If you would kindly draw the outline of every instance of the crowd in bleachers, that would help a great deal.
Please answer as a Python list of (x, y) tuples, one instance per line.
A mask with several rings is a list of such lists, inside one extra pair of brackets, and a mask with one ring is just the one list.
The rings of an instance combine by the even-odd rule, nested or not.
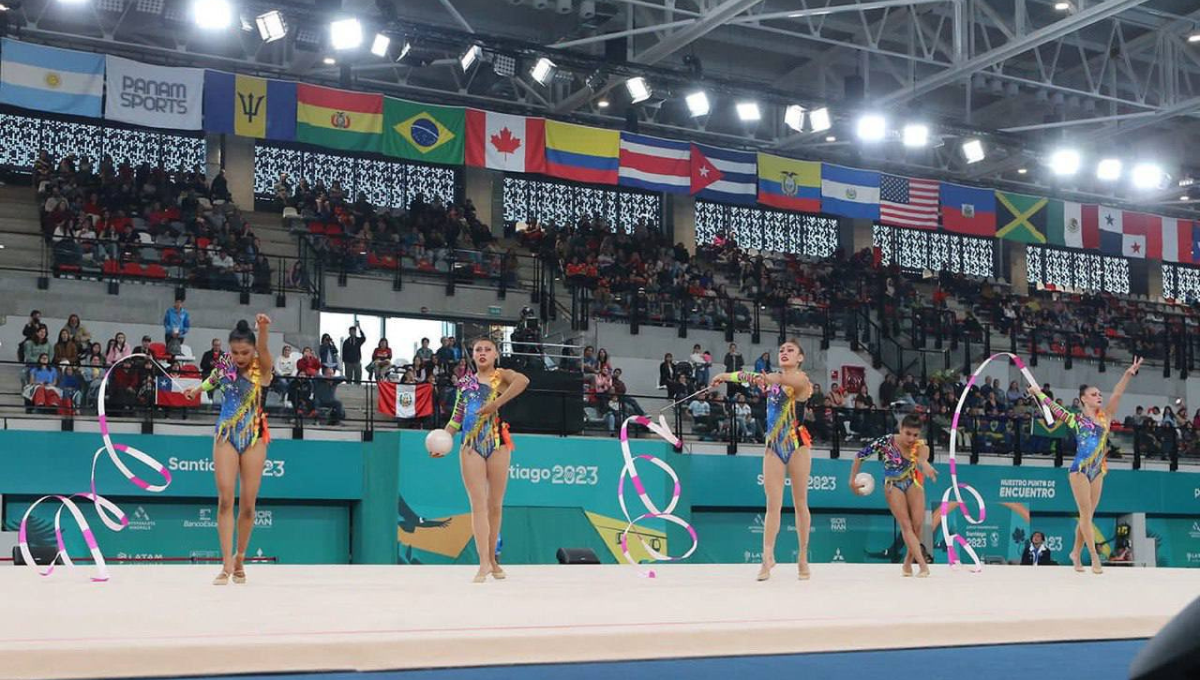
[(271, 287), (271, 267), (259, 241), (231, 198), (223, 169), (210, 184), (202, 168), (174, 171), (143, 164), (135, 168), (126, 163), (116, 164), (107, 155), (96, 162), (86, 156), (69, 155), (57, 160), (42, 150), (32, 170), (43, 235), (51, 250), (55, 270), (60, 274), (99, 274), (115, 277), (169, 280), (197, 287), (268, 292)]

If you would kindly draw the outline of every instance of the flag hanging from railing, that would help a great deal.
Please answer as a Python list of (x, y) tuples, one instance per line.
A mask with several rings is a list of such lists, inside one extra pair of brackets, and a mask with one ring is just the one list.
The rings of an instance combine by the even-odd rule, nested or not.
[(424, 418), (433, 414), (433, 392), (432, 387), (429, 383), (415, 384), (399, 384), (386, 381), (378, 382), (378, 389), (377, 408), (379, 412), (392, 417), (405, 419), (410, 418)]

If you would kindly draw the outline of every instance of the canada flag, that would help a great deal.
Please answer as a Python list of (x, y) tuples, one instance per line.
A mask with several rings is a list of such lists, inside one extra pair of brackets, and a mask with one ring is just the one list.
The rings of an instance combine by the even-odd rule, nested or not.
[(545, 130), (544, 119), (497, 113), (467, 108), (466, 117), (466, 165), (513, 172), (545, 172)]

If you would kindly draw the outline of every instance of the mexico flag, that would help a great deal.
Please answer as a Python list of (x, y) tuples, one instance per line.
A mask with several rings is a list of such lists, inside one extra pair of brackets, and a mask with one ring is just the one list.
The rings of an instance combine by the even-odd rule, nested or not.
[(432, 387), (429, 383), (416, 384), (399, 384), (388, 381), (378, 382), (378, 393), (377, 408), (379, 412), (397, 418), (423, 418), (433, 415)]
[(466, 109), (466, 165), (513, 172), (545, 172), (545, 119), (497, 113), (473, 109)]

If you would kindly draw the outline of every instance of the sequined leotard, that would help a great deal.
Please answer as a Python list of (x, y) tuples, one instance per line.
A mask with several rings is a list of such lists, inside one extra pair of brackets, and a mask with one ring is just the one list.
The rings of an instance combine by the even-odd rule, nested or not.
[(241, 375), (228, 354), (223, 354), (218, 360), (210, 376), (202, 387), (208, 390), (220, 389), (224, 395), (221, 410), (215, 429), (217, 438), (229, 441), (241, 455), (258, 441), (269, 442), (270, 436), (265, 412), (262, 407), (261, 374), (257, 358), (252, 362), (248, 377)]
[(1063, 422), (1076, 434), (1076, 452), (1068, 472), (1083, 472), (1091, 482), (1106, 473), (1107, 438), (1110, 430), (1111, 422), (1104, 411), (1098, 411), (1096, 420), (1082, 413), (1076, 414), (1068, 411), (1056, 403), (1043, 393), (1038, 392), (1039, 401), (1050, 409), (1055, 420)]
[(905, 454), (896, 442), (894, 435), (886, 435), (872, 441), (857, 453), (856, 457), (860, 459), (875, 456), (883, 462), (884, 467), (885, 487), (893, 487), (904, 493), (913, 485), (923, 486), (923, 479), (918, 468), (916, 454), (924, 443), (921, 439), (917, 441), (910, 453)]
[(501, 379), (498, 373), (494, 373), (488, 383), (483, 383), (473, 374), (464, 377), (457, 384), (457, 395), (452, 417), (446, 428), (450, 431), (462, 430), (464, 434), (462, 444), (463, 448), (470, 448), (486, 459), (497, 449), (502, 446), (502, 424), (498, 414), (494, 413), (481, 418), (478, 414), (479, 410), (498, 396)]
[(789, 386), (772, 384), (767, 388), (767, 404), (766, 423), (767, 427), (766, 446), (776, 454), (785, 465), (789, 463), (791, 456), (803, 446), (796, 407), (795, 390)]

